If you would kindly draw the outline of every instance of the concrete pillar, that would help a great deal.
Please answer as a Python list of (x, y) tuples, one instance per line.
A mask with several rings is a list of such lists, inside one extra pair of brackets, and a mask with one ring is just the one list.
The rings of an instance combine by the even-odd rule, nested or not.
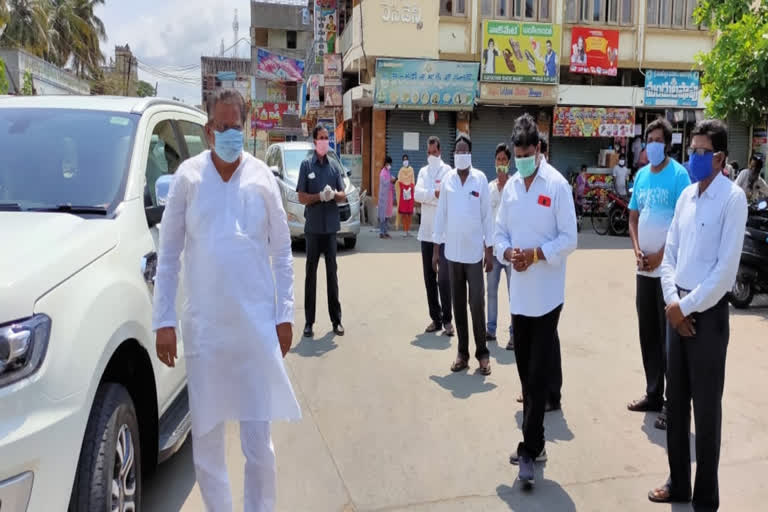
[(387, 112), (384, 110), (373, 110), (372, 133), (372, 148), (371, 171), (372, 191), (374, 199), (378, 197), (378, 171), (383, 165), (386, 154), (386, 128)]

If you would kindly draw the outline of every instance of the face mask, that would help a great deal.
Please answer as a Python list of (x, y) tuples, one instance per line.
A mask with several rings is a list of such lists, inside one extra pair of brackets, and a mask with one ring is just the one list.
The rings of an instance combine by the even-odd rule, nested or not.
[(404, 160), (403, 163), (403, 167), (409, 167), (409, 162), (408, 160)]
[(666, 157), (665, 152), (665, 147), (664, 143), (656, 142), (649, 142), (646, 149), (648, 158), (652, 166), (657, 166), (661, 164)]
[(435, 168), (439, 165), (441, 161), (440, 157), (432, 155), (428, 155), (428, 165), (429, 167), (434, 169)]
[(496, 168), (497, 173), (501, 174), (505, 174), (505, 175), (509, 173), (509, 166), (507, 165), (497, 165)]
[(694, 152), (690, 157), (689, 164), (690, 173), (693, 180), (695, 182), (701, 181), (707, 179), (713, 172), (713, 161), (714, 153), (708, 153), (704, 155), (700, 155)]
[(472, 164), (471, 154), (454, 154), (454, 160), (457, 170), (465, 170), (471, 168)]
[(325, 139), (320, 139), (315, 141), (315, 145), (316, 151), (321, 157), (326, 156), (329, 151), (329, 140)]
[(239, 159), (243, 149), (243, 134), (240, 130), (230, 129), (223, 132), (215, 131), (215, 146), (214, 150), (217, 156), (226, 163), (233, 163)]
[(529, 157), (517, 158), (516, 156), (515, 161), (516, 167), (518, 171), (523, 178), (529, 177), (535, 173), (536, 169), (536, 156), (534, 155)]
[(386, 164), (385, 167), (388, 170), (392, 169), (391, 168), (391, 164)]
[(623, 160), (619, 160), (619, 165), (620, 167), (624, 167), (625, 165), (625, 161)]

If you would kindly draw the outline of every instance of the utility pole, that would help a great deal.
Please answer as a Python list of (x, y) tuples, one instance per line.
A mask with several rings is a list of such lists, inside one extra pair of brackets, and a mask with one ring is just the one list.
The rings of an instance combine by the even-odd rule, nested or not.
[(234, 36), (233, 57), (236, 58), (238, 57), (238, 50), (239, 32), (238, 9), (235, 9), (233, 25), (232, 24)]
[(158, 86), (159, 82), (156, 81), (156, 84), (154, 92), (154, 96), (157, 97), (158, 95)]
[(130, 81), (131, 75), (132, 59), (133, 61), (132, 54), (129, 54), (128, 57), (127, 78), (126, 83), (125, 96), (129, 96)]

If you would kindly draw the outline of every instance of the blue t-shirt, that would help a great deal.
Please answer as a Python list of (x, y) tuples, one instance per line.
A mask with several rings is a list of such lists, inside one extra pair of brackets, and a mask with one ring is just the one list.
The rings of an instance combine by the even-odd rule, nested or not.
[[(632, 195), (629, 206), (630, 210), (639, 211), (638, 234), (638, 243), (641, 250), (647, 254), (657, 252), (666, 244), (667, 233), (673, 219), (676, 203), (683, 190), (690, 184), (690, 179), (685, 168), (671, 157), (663, 170), (657, 173), (653, 173), (648, 164), (637, 172), (634, 183)], [(660, 277), (660, 267), (652, 272), (638, 272), (639, 274), (654, 277)]]

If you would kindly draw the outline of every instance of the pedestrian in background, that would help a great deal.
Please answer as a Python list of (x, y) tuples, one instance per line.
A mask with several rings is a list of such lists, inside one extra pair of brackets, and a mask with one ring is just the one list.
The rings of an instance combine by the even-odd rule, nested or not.
[(748, 202), (751, 202), (768, 197), (768, 185), (764, 179), (760, 176), (764, 163), (761, 155), (756, 154), (750, 159), (749, 168), (742, 171), (738, 176), (735, 183), (744, 191)]
[(391, 237), (388, 232), (388, 219), (393, 215), (393, 201), (394, 197), (393, 190), (394, 179), (391, 174), (391, 168), (392, 160), (390, 156), (386, 156), (384, 165), (380, 172), (379, 181), (378, 206), (377, 210), (379, 223), (379, 238), (386, 239), (390, 239)]
[(273, 512), (276, 500), (276, 468), (270, 421), (278, 419), (299, 420), (301, 413), (282, 360), (292, 345), (293, 297), (293, 269), (290, 234), (278, 184), (266, 164), (243, 151), (243, 128), (247, 119), (246, 105), (240, 93), (226, 89), (218, 91), (208, 101), (206, 135), (212, 149), (182, 163), (176, 172), (164, 212), (154, 297), (153, 328), (156, 332), (157, 355), (164, 364), (174, 368), (177, 351), (176, 299), (180, 268), (184, 267), (184, 288), (187, 299), (182, 320), (187, 381), (192, 427), (194, 469), (206, 509), (213, 512), (232, 511), (233, 503), (225, 459), (225, 422), (239, 420), (241, 445), (245, 458), (244, 512)]
[(431, 322), (424, 332), (431, 333), (444, 329), (444, 335), (453, 336), (454, 330), (452, 325), (451, 286), (444, 244), (440, 244), (438, 271), (436, 273), (432, 262), (434, 249), (433, 236), (434, 220), (443, 182), (452, 171), (451, 167), (444, 163), (441, 157), (441, 150), (440, 139), (436, 136), (430, 136), (427, 143), (428, 165), (420, 169), (415, 188), (415, 201), (421, 204), (421, 215), (418, 236), (421, 246), (424, 281), (427, 295), (429, 313)]
[[(408, 230), (405, 229), (405, 220), (402, 213), (400, 211), (401, 194), (400, 187), (403, 182), (401, 178), (404, 178), (411, 183), (415, 185), (415, 174), (413, 169), (410, 165), (410, 161), (408, 155), (404, 154), (402, 158), (402, 166), (395, 177), (396, 179), (394, 191), (396, 202), (396, 220), (395, 225), (398, 230), (402, 224), (407, 235)], [(413, 194), (411, 190), (411, 200), (413, 200)]]
[(729, 339), (729, 316), (728, 295), (736, 279), (740, 261), (747, 218), (747, 204), (744, 192), (722, 174), (727, 152), (728, 134), (726, 125), (717, 119), (699, 122), (691, 133), (690, 170), (696, 183), (684, 190), (676, 205), (674, 216), (667, 238), (661, 271), (668, 326), (667, 349), (669, 356), (667, 375), (668, 418), (667, 447), (670, 475), (666, 484), (650, 492), (648, 498), (655, 502), (687, 502), (691, 500), (691, 469), (690, 446), (691, 407), (692, 400), (695, 427), (696, 473), (692, 499), (693, 510), (697, 512), (719, 510), (718, 471), (721, 445), (722, 405), (727, 350)]
[(638, 318), (639, 338), (646, 383), (645, 395), (627, 405), (629, 411), (644, 412), (660, 412), (655, 422), (656, 428), (666, 429), (666, 414), (664, 408), (664, 397), (666, 361), (666, 329), (665, 306), (661, 283), (661, 264), (664, 254), (668, 231), (673, 218), (677, 200), (690, 182), (686, 169), (668, 155), (672, 140), (672, 126), (665, 118), (659, 118), (646, 127), (646, 149), (651, 162), (638, 172), (629, 206), (630, 212), (629, 225), (630, 237), (633, 245), (637, 272), (636, 279), (636, 307)]
[(504, 262), (515, 270), (510, 279), (510, 309), (514, 329), (516, 361), (524, 399), (523, 439), (509, 461), (520, 466), (519, 478), (525, 486), (534, 484), (534, 461), (546, 461), (543, 419), (550, 386), (549, 374), (552, 370), (559, 318), (564, 303), (566, 258), (577, 246), (576, 218), (571, 187), (562, 174), (541, 158), (539, 136), (535, 120), (527, 113), (515, 120), (512, 139), (514, 144), (516, 173), (505, 187), (499, 212), (496, 220), (495, 237), (497, 254), (503, 254)]
[(415, 201), (414, 195), (415, 187), (414, 171), (409, 162), (408, 155), (403, 155), (403, 165), (398, 174), (396, 187), (398, 218), (402, 220), (404, 233), (404, 237), (410, 237), (410, 230)]
[[(505, 275), (506, 293), (509, 293), (510, 276), (511, 270), (508, 265), (502, 264), (500, 260), (504, 256), (497, 253), (494, 247), (493, 267), (487, 274), (487, 291), (488, 313), (486, 338), (489, 342), (496, 340), (496, 336), (498, 313), (498, 301), (499, 287), (502, 270)], [(497, 176), (488, 186), (491, 211), (491, 219), (495, 222), (501, 201), (502, 193), (509, 179), (510, 169), (511, 152), (505, 143), (500, 143), (496, 149), (495, 159)], [(506, 346), (507, 350), (514, 350), (514, 344), (513, 331), (510, 318), (509, 339)]]
[(470, 307), (475, 345), (475, 356), (479, 362), (479, 372), (483, 375), (491, 375), (491, 369), (486, 339), (484, 283), (484, 268), (487, 273), (492, 269), (493, 249), (492, 245), (493, 231), (487, 179), (482, 171), (472, 167), (471, 140), (468, 135), (461, 133), (456, 139), (454, 160), (456, 167), (455, 171), (449, 174), (444, 183), (435, 218), (433, 239), (435, 243), (433, 253), (433, 266), (439, 271), (440, 250), (443, 243), (450, 274), (453, 306), (458, 338), (458, 355), (451, 367), (453, 373), (468, 369), (469, 353), (469, 324), (467, 314), (467, 301)]
[(325, 254), (328, 309), (334, 332), (337, 336), (343, 336), (345, 331), (341, 321), (342, 314), (339, 299), (337, 268), (337, 233), (340, 229), (340, 216), (337, 204), (346, 200), (342, 178), (338, 169), (331, 165), (327, 155), (329, 151), (329, 133), (319, 124), (313, 131), (315, 150), (311, 156), (302, 162), (296, 190), (299, 196), (299, 200), (305, 207), (306, 272), (305, 281), (305, 319), (304, 337), (314, 337), (313, 326), (315, 321), (317, 270), (320, 255)]

